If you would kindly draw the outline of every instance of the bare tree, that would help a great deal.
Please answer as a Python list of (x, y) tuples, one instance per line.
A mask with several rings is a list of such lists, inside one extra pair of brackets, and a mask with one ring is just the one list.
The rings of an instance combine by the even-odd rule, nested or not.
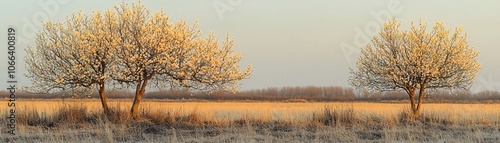
[[(469, 46), (466, 40), (466, 34), (462, 34), (462, 27), (457, 27), (453, 33), (444, 26), (442, 22), (437, 22), (432, 28), (431, 32), (427, 32), (427, 26), (421, 22), (417, 27), (412, 23), (410, 30), (406, 31), (399, 30), (401, 23), (394, 18), (386, 23), (380, 33), (372, 39), (372, 43), (363, 48), (357, 66), (358, 71), (351, 70), (352, 75), (349, 80), (350, 84), (356, 87), (367, 87), (372, 90), (384, 91), (391, 90), (403, 90), (409, 95), (412, 111), (415, 116), (419, 116), (426, 89), (447, 88), (454, 89), (452, 88), (468, 89), (474, 81), (476, 74), (480, 68), (477, 58), (478, 53), (473, 48)], [(418, 104), (415, 100), (415, 93), (418, 92)]]

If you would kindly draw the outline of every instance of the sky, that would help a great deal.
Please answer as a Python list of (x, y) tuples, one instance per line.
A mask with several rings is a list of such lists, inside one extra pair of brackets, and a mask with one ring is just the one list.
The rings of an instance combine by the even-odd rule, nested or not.
[[(347, 81), (349, 75), (349, 68), (354, 68), (360, 51), (379, 30), (387, 18), (394, 16), (401, 21), (403, 28), (408, 28), (411, 20), (417, 22), (421, 19), (430, 26), (439, 20), (451, 29), (462, 25), (467, 34), (469, 45), (481, 53), (478, 57), (481, 69), (477, 76), (476, 84), (471, 88), (472, 91), (493, 90), (500, 90), (500, 67), (497, 61), (500, 61), (500, 8), (500, 1), (494, 0), (471, 1), (459, 0), (443, 0), (439, 1), (423, 0), (357, 0), (353, 1), (337, 0), (168, 0), (162, 1), (144, 0), (140, 2), (153, 13), (162, 9), (169, 14), (172, 22), (185, 20), (189, 23), (199, 22), (198, 28), (205, 34), (212, 32), (222, 40), (228, 32), (235, 40), (235, 44), (243, 57), (240, 65), (242, 69), (251, 63), (253, 69), (252, 76), (248, 79), (241, 81), (240, 90), (257, 89), (271, 87), (296, 86), (337, 86), (350, 87)], [(29, 86), (31, 81), (23, 76), (26, 72), (23, 59), (26, 54), (24, 49), (28, 47), (36, 47), (34, 33), (41, 29), (41, 21), (51, 20), (61, 22), (74, 12), (82, 11), (89, 14), (93, 11), (103, 11), (107, 9), (111, 9), (122, 2), (117, 0), (102, 1), (94, 0), (79, 1), (61, 0), (26, 0), (22, 1), (5, 1), (0, 12), (0, 29), (5, 33), (0, 35), (2, 45), (0, 49), (0, 57), (4, 58), (0, 64), (0, 84), (7, 89), (8, 74), (7, 55), (7, 28), (16, 28), (16, 79), (18, 86)], [(138, 2), (133, 0), (123, 0), (127, 3)]]

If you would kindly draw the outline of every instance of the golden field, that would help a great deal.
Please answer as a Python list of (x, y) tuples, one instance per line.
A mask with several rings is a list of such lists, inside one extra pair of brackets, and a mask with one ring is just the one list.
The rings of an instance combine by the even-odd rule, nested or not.
[[(144, 100), (139, 107), (143, 110), (153, 111), (160, 110), (170, 110), (188, 114), (194, 111), (201, 115), (211, 116), (214, 115), (217, 119), (226, 118), (237, 119), (244, 115), (258, 116), (265, 115), (275, 120), (286, 118), (299, 119), (311, 117), (313, 113), (321, 110), (326, 107), (352, 107), (358, 114), (377, 114), (381, 116), (394, 116), (409, 105), (408, 103), (378, 103), (356, 102), (300, 102), (296, 103), (290, 102), (237, 102), (220, 102), (198, 101), (180, 101)], [(472, 104), (430, 103), (428, 104), (424, 103), (424, 112), (432, 112), (441, 113), (452, 116), (468, 117), (495, 116), (500, 117), (500, 104)], [(100, 100), (93, 99), (77, 100), (70, 99), (68, 100), (23, 100), (15, 102), (20, 113), (26, 110), (34, 110), (51, 114), (55, 111), (63, 106), (84, 106), (90, 111), (95, 111), (99, 112), (102, 110)], [(118, 107), (127, 111), (131, 106), (131, 100), (113, 100), (108, 103), (112, 107)], [(7, 101), (2, 101), (0, 105), (7, 105)]]
[[(102, 117), (100, 101), (93, 99), (75, 100), (27, 100), (21, 99), (16, 102), (17, 118), (17, 134), (13, 136), (5, 134), (0, 135), (0, 139), (6, 142), (12, 141), (17, 142), (312, 142), (444, 142), (500, 142), (500, 104), (424, 104), (424, 109), (421, 116), (417, 118), (410, 117), (405, 113), (408, 103), (376, 103), (354, 102), (278, 102), (230, 101), (224, 102), (192, 101), (145, 100), (141, 103), (142, 119), (132, 119), (126, 116), (131, 104), (131, 100), (110, 100), (109, 105), (119, 112), (112, 118)], [(2, 118), (2, 123), (0, 129), (5, 130), (5, 122)], [(6, 110), (2, 107), (2, 116), (6, 117)], [(8, 102), (0, 102), (5, 108)]]

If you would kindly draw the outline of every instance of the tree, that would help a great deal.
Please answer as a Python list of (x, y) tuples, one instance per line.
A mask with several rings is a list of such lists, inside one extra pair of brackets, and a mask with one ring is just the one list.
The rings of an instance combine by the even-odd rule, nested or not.
[(234, 53), (233, 40), (228, 36), (221, 46), (212, 32), (205, 38), (201, 37), (201, 32), (196, 28), (197, 22), (192, 26), (188, 25), (186, 21), (182, 20), (176, 23), (169, 22), (169, 17), (163, 10), (152, 14), (141, 3), (129, 5), (123, 3), (112, 10), (108, 10), (103, 14), (96, 12), (90, 17), (82, 13), (74, 14), (64, 23), (53, 23), (49, 21), (44, 24), (44, 30), (38, 34), (36, 50), (28, 49), (26, 60), (29, 74), (28, 76), (39, 89), (64, 89), (80, 87), (90, 87), (97, 85), (105, 111), (108, 110), (104, 94), (105, 86), (111, 82), (118, 86), (133, 87), (136, 94), (130, 112), (132, 116), (136, 117), (140, 102), (149, 84), (156, 88), (181, 87), (210, 91), (216, 90), (235, 91), (239, 81), (250, 76), (250, 66), (241, 72), (238, 64), (241, 59), (241, 54)]
[[(375, 36), (370, 44), (363, 48), (357, 64), (358, 71), (351, 70), (350, 84), (356, 87), (367, 87), (372, 90), (384, 91), (393, 90), (402, 90), (406, 92), (410, 98), (411, 108), (414, 115), (418, 116), (421, 111), (426, 89), (448, 88), (451, 89), (469, 89), (474, 81), (476, 74), (480, 68), (477, 58), (478, 53), (473, 48), (469, 46), (466, 40), (466, 34), (462, 34), (463, 27), (457, 27), (453, 33), (440, 22), (436, 23), (430, 32), (427, 32), (427, 26), (420, 21), (419, 27), (412, 23), (410, 30), (406, 31), (399, 30), (401, 23), (394, 18), (386, 23), (378, 36)], [(418, 104), (415, 100), (415, 93), (418, 92)]]
[(131, 85), (135, 87), (136, 93), (134, 101), (130, 113), (136, 117), (140, 102), (145, 92), (148, 87), (148, 83), (153, 82), (155, 87), (160, 88), (164, 88), (169, 86), (205, 90), (219, 90), (234, 91), (238, 81), (249, 77), (250, 73), (250, 65), (245, 71), (240, 71), (238, 63), (241, 59), (240, 54), (234, 54), (233, 40), (228, 37), (221, 47), (213, 34), (209, 34), (207, 38), (198, 38), (201, 34), (195, 25), (189, 27), (186, 22), (182, 20), (176, 23), (169, 23), (169, 18), (164, 11), (155, 13), (149, 18), (149, 13), (143, 5), (133, 3), (130, 9), (125, 3), (120, 6), (116, 8), (121, 25), (123, 25), (120, 32), (123, 42), (116, 50), (116, 55), (120, 62), (115, 66), (117, 72), (110, 77), (115, 80), (126, 85)]
[(35, 50), (30, 48), (26, 49), (27, 54), (25, 58), (28, 73), (27, 76), (32, 82), (34, 89), (43, 92), (47, 92), (80, 88), (92, 88), (94, 85), (98, 89), (103, 109), (105, 113), (109, 113), (109, 108), (106, 101), (105, 90), (106, 81), (109, 81), (110, 67), (114, 64), (115, 60), (112, 49), (117, 46), (121, 39), (116, 35), (117, 23), (113, 20), (117, 17), (112, 12), (108, 11), (103, 15), (99, 12), (95, 12), (89, 17), (83, 13), (76, 13), (69, 17), (66, 22), (55, 23), (50, 21), (44, 22), (42, 31), (37, 33), (36, 44)]

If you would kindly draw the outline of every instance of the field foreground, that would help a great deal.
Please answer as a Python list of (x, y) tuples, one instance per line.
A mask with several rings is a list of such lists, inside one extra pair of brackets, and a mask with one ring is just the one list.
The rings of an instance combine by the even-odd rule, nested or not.
[[(405, 111), (406, 104), (370, 103), (327, 103), (311, 102), (295, 103), (273, 102), (191, 102), (145, 101), (141, 103), (141, 119), (130, 119), (127, 111), (132, 103), (124, 101), (109, 102), (114, 112), (108, 116), (103, 116), (99, 100), (62, 100), (30, 101), (16, 101), (16, 135), (7, 134), (6, 118), (1, 118), (1, 127), (0, 142), (407, 142), (500, 142), (500, 104), (424, 104), (424, 109), (422, 115), (416, 119), (408, 115)], [(8, 117), (7, 110), (2, 108), (2, 117)], [(7, 102), (0, 102), (1, 105), (7, 105)]]

